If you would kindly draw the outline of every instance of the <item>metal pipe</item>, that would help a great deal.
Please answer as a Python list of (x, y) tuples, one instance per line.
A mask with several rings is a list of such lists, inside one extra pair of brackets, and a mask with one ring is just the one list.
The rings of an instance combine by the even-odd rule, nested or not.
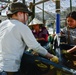
[(56, 33), (60, 33), (60, 0), (56, 0)]
[(1, 10), (0, 12), (0, 24), (1, 22)]
[(70, 0), (70, 12), (72, 12), (72, 0)]
[(25, 4), (25, 0), (22, 0), (24, 4)]
[[(44, 22), (44, 2), (43, 3), (43, 24)], [(43, 0), (43, 1), (44, 1), (44, 0)]]
[[(33, 6), (32, 11), (33, 12), (32, 19), (35, 17), (35, 6)], [(33, 4), (35, 4), (35, 0), (33, 0)]]

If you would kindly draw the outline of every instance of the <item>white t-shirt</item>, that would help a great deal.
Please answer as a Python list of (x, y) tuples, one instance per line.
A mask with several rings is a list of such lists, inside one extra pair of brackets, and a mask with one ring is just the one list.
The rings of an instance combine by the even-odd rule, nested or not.
[(18, 71), (18, 68), (19, 70), (22, 55), (26, 46), (26, 45), (30, 48), (36, 51), (42, 55), (46, 56), (45, 55), (47, 54), (47, 50), (45, 49), (37, 42), (30, 29), (27, 25), (25, 25), (21, 22), (17, 20), (5, 20), (7, 21), (3, 21), (0, 25), (0, 59), (1, 57), (0, 62), (0, 70), (9, 71), (14, 72)]

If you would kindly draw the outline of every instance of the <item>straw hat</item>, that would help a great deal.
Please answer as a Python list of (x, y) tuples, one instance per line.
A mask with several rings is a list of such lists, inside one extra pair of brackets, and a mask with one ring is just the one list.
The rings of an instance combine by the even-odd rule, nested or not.
[(40, 25), (44, 23), (40, 21), (36, 18), (35, 18), (29, 23), (29, 27), (30, 26), (38, 24)]

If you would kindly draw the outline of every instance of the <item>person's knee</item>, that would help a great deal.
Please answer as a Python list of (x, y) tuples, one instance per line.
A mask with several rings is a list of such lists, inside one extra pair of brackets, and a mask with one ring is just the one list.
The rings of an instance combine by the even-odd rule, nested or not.
[(0, 72), (0, 75), (6, 75), (8, 74), (4, 71), (2, 72)]
[(14, 72), (7, 72), (7, 75), (14, 75)]
[(2, 71), (4, 72), (0, 72), (0, 75), (14, 75), (14, 72), (8, 72)]

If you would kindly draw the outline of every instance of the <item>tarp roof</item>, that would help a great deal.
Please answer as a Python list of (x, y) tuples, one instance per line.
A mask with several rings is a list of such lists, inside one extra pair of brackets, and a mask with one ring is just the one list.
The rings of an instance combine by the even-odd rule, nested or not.
[[(67, 9), (69, 7), (71, 6), (69, 5), (75, 6), (76, 8), (76, 0), (66, 0), (60, 0), (60, 7), (61, 11), (63, 11)], [(44, 0), (47, 2), (44, 2), (44, 10), (46, 11), (55, 13), (55, 9), (56, 5), (54, 1), (56, 0)], [(42, 9), (43, 9), (43, 5), (42, 7), (43, 3), (39, 3), (41, 4), (37, 4), (36, 7), (36, 12), (40, 12), (42, 10), (38, 9), (41, 8)], [(7, 2), (8, 1), (14, 1), (12, 0), (0, 0), (0, 7), (4, 6)], [(29, 6), (29, 3), (35, 1), (35, 3), (37, 3), (41, 1), (45, 1), (43, 0), (25, 0)], [(16, 1), (21, 1), (22, 2), (24, 0), (18, 0)], [(71, 5), (70, 2), (70, 1), (71, 1)], [(39, 7), (39, 8), (38, 8), (38, 7)]]

